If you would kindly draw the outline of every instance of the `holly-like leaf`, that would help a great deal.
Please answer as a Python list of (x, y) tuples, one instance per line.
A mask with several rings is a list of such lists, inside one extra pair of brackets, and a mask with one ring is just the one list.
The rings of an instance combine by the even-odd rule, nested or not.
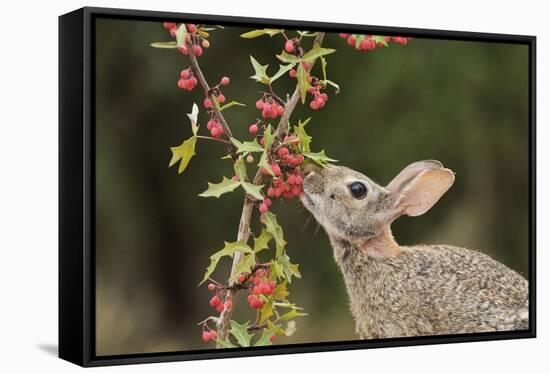
[(307, 316), (307, 313), (305, 313), (299, 312), (295, 309), (290, 310), (290, 311), (278, 318), (278, 321), (290, 320), (295, 318), (298, 317)]
[(232, 101), (224, 105), (219, 107), (219, 110), (222, 111), (231, 107), (236, 106), (241, 106), (245, 107), (246, 105), (242, 103), (236, 101)]
[(192, 112), (187, 114), (191, 122), (191, 126), (193, 134), (196, 135), (197, 135), (198, 130), (197, 119), (199, 111), (198, 107), (196, 103), (193, 103), (192, 110)]
[(296, 264), (291, 264), (290, 259), (287, 254), (282, 254), (284, 255), (280, 256), (276, 263), (280, 265), (280, 269), (276, 269), (280, 273), (281, 271), (290, 284), (293, 276), (298, 277), (296, 278), (301, 278), (301, 275), (298, 269), (300, 267)]
[(259, 152), (263, 152), (264, 148), (258, 143), (256, 139), (252, 141), (246, 141), (241, 143), (240, 141), (234, 138), (230, 138), (231, 142), (237, 147), (237, 153)]
[(242, 185), (245, 191), (256, 199), (259, 200), (263, 200), (264, 196), (261, 192), (263, 185), (257, 185), (247, 182), (242, 182)]
[(276, 253), (276, 258), (278, 258), (282, 255), (286, 242), (284, 239), (282, 227), (278, 223), (276, 219), (276, 215), (270, 212), (266, 212), (264, 215), (266, 229), (273, 237), (276, 243), (277, 250)]
[(199, 284), (199, 286), (205, 282), (210, 276), (214, 271), (219, 261), (219, 258), (215, 259), (213, 259), (210, 264), (207, 268), (204, 276), (202, 280)]
[(272, 83), (275, 81), (291, 69), (296, 65), (292, 63), (289, 64), (285, 65), (279, 65), (279, 70), (275, 75), (270, 78), (270, 83)]
[(261, 346), (272, 345), (271, 338), (275, 334), (277, 330), (277, 326), (276, 326), (263, 330), (262, 334), (258, 340), (254, 345), (255, 346)]
[(375, 35), (373, 35), (372, 38), (375, 42), (376, 44), (380, 43), (385, 46), (388, 47), (388, 44), (385, 39), (385, 36)]
[(202, 193), (198, 196), (205, 197), (219, 197), (225, 193), (231, 192), (241, 185), (241, 181), (236, 181), (229, 179), (224, 176), (222, 182), (215, 184), (208, 182), (208, 189)]
[(321, 152), (305, 152), (303, 153), (305, 157), (307, 157), (317, 163), (321, 165), (324, 165), (324, 163), (331, 162), (336, 162), (337, 160), (330, 158), (326, 155), (324, 150), (319, 151)]
[(251, 253), (254, 251), (248, 245), (241, 241), (237, 241), (235, 242), (224, 242), (224, 248), (210, 256), (210, 260), (218, 260), (225, 256), (233, 256), (237, 252)]
[(269, 84), (270, 80), (266, 72), (268, 65), (260, 65), (260, 63), (252, 56), (250, 56), (250, 59), (255, 72), (254, 76), (249, 77), (259, 82), (265, 84)]
[(278, 34), (282, 33), (285, 31), (282, 29), (272, 29), (266, 28), (268, 29), (262, 29), (254, 30), (241, 34), (240, 37), (248, 39), (254, 38), (265, 35), (269, 35), (271, 37)]
[(229, 338), (227, 338), (227, 337), (223, 340), (217, 338), (215, 339), (216, 343), (224, 347), (225, 348), (235, 348), (236, 346), (230, 342)]
[(277, 58), (281, 61), (285, 63), (288, 63), (295, 64), (300, 62), (300, 58), (295, 55), (289, 54), (283, 51), (280, 55), (276, 55)]
[(325, 48), (318, 46), (320, 45), (315, 45), (312, 49), (305, 54), (301, 59), (303, 61), (312, 62), (318, 58), (332, 53), (336, 51), (335, 49)]
[(300, 63), (299, 65), (298, 63), (297, 75), (298, 87), (300, 92), (302, 105), (303, 103), (304, 105), (308, 91), (311, 86), (308, 79), (309, 75), (309, 74), (303, 66), (304, 65)]
[(298, 125), (294, 125), (294, 132), (298, 137), (300, 141), (300, 147), (302, 152), (309, 152), (311, 151), (310, 146), (312, 139), (312, 137), (307, 134), (305, 130), (305, 126), (308, 124), (312, 117), (308, 117), (303, 123), (300, 119)]
[(269, 150), (271, 147), (273, 143), (274, 137), (272, 130), (272, 126), (270, 125), (268, 125), (264, 132), (264, 148), (265, 150)]
[(242, 347), (246, 347), (250, 346), (250, 342), (253, 335), (248, 333), (249, 321), (243, 324), (240, 324), (234, 320), (230, 320), (230, 324), (231, 328), (229, 331), (230, 334), (234, 336), (238, 343)]
[(241, 158), (236, 161), (235, 160), (234, 167), (235, 174), (239, 179), (239, 180), (243, 182), (246, 181), (247, 177), (246, 166), (245, 160)]
[(181, 162), (178, 171), (179, 175), (185, 170), (193, 156), (196, 155), (195, 151), (197, 136), (193, 136), (183, 142), (180, 146), (175, 147), (171, 147), (172, 156), (169, 165), (169, 168), (179, 161)]
[(254, 265), (255, 265), (255, 256), (252, 252), (251, 254), (245, 254), (241, 259), (235, 268), (235, 271), (232, 277), (230, 277), (230, 282), (234, 281), (238, 278), (240, 274), (245, 273), (249, 273)]
[(260, 157), (260, 160), (258, 164), (258, 165), (261, 169), (262, 167), (266, 169), (271, 176), (274, 176), (274, 173), (271, 167), (267, 161), (266, 151), (264, 151)]
[(185, 24), (183, 22), (178, 28), (176, 32), (176, 35), (177, 47), (182, 47), (185, 45), (185, 41), (187, 33), (187, 29)]
[(169, 41), (167, 42), (154, 42), (150, 44), (151, 47), (165, 49), (173, 49), (177, 48), (177, 42), (173, 41)]
[(265, 229), (266, 228), (262, 228), (261, 234), (258, 237), (254, 238), (254, 244), (253, 249), (256, 254), (262, 250), (268, 248), (269, 243), (273, 238), (272, 234)]
[(269, 298), (260, 311), (260, 323), (263, 323), (268, 319), (274, 314), (273, 309), (273, 298)]
[(272, 294), (272, 298), (275, 300), (279, 300), (282, 301), (286, 300), (286, 299), (289, 294), (289, 293), (286, 286), (288, 281), (284, 280), (278, 284), (274, 290)]

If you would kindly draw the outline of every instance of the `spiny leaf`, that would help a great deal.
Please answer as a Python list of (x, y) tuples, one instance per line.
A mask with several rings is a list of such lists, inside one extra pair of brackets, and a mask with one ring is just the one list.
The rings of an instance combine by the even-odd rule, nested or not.
[(253, 67), (255, 71), (254, 75), (250, 77), (258, 82), (264, 83), (265, 84), (269, 84), (270, 80), (266, 72), (268, 65), (260, 65), (260, 64), (253, 56), (249, 56)]
[(237, 153), (258, 152), (263, 152), (264, 148), (258, 143), (256, 139), (252, 141), (246, 141), (241, 143), (240, 141), (234, 138), (230, 138), (231, 142), (237, 147)]
[(273, 309), (273, 298), (269, 298), (269, 300), (265, 303), (260, 312), (260, 323), (263, 323), (268, 319), (274, 314)]
[(272, 130), (272, 126), (270, 125), (268, 125), (264, 132), (264, 148), (265, 150), (269, 150), (271, 148), (274, 138), (274, 136)]
[(308, 117), (303, 123), (300, 119), (298, 125), (294, 125), (294, 132), (298, 137), (300, 141), (300, 147), (303, 153), (304, 152), (309, 152), (311, 151), (310, 146), (311, 140), (312, 142), (312, 137), (307, 134), (305, 130), (305, 126), (308, 124), (312, 117)]
[(177, 162), (181, 160), (178, 172), (180, 174), (185, 170), (191, 159), (195, 154), (196, 140), (196, 136), (193, 136), (183, 142), (180, 146), (175, 147), (171, 147), (172, 155), (169, 165), (170, 167), (177, 163)]
[(296, 65), (292, 63), (291, 64), (285, 65), (279, 65), (279, 70), (275, 75), (270, 78), (270, 83), (272, 83), (275, 81), (291, 69)]
[(318, 46), (320, 45), (316, 45), (302, 57), (302, 61), (312, 62), (318, 58), (332, 53), (336, 51), (335, 49), (325, 48)]
[(254, 30), (241, 34), (240, 37), (249, 39), (258, 37), (264, 35), (268, 35), (271, 37), (281, 33), (285, 31), (282, 29), (272, 29), (266, 28), (268, 29), (262, 29)]
[(228, 340), (230, 339), (226, 337), (224, 340), (221, 340), (217, 338), (215, 339), (216, 343), (217, 343), (225, 348), (235, 348), (236, 346), (230, 342), (232, 341)]
[(177, 47), (182, 47), (185, 45), (185, 41), (187, 33), (186, 25), (182, 23), (178, 28), (176, 32), (176, 35)]
[(283, 273), (285, 278), (287, 279), (290, 284), (291, 282), (292, 276), (294, 276), (301, 279), (301, 275), (298, 269), (300, 267), (296, 264), (291, 264), (290, 259), (287, 254), (283, 254), (285, 255), (280, 256), (276, 263), (280, 265), (281, 269), (277, 269), (278, 271)]
[(302, 63), (300, 63), (299, 65), (298, 63), (297, 75), (298, 87), (300, 92), (302, 105), (303, 103), (304, 105), (308, 91), (311, 86), (308, 80), (309, 74), (304, 67)]
[(233, 335), (241, 347), (246, 347), (250, 346), (250, 342), (253, 335), (248, 333), (249, 322), (243, 323), (245, 324), (240, 324), (234, 320), (230, 320), (231, 330), (230, 328), (229, 333)]
[(303, 153), (305, 157), (307, 157), (312, 160), (321, 165), (322, 165), (327, 162), (336, 162), (337, 160), (330, 158), (326, 155), (324, 150), (319, 151), (321, 152), (305, 152)]
[(250, 272), (252, 268), (255, 264), (255, 257), (253, 253), (249, 254), (245, 254), (241, 259), (235, 268), (235, 272), (234, 272), (233, 276), (230, 277), (230, 282), (234, 281), (238, 278), (240, 274)]
[(278, 318), (278, 321), (281, 321), (293, 319), (297, 317), (306, 316), (307, 316), (307, 313), (303, 313), (299, 312), (295, 309), (290, 310), (290, 311)]
[(263, 200), (264, 196), (261, 192), (263, 185), (257, 185), (247, 182), (242, 182), (242, 185), (245, 191), (256, 199), (259, 200)]
[(254, 244), (253, 249), (256, 254), (262, 250), (268, 248), (269, 243), (273, 238), (272, 234), (268, 232), (265, 228), (262, 228), (261, 234), (258, 237), (254, 238)]
[(208, 189), (204, 192), (198, 195), (204, 197), (219, 197), (225, 193), (231, 192), (241, 185), (241, 181), (236, 181), (229, 179), (224, 176), (222, 182), (215, 184), (208, 182)]
[(225, 256), (232, 256), (238, 251), (246, 253), (251, 253), (254, 251), (248, 245), (241, 241), (234, 242), (224, 242), (224, 248), (210, 256), (210, 260), (218, 260)]
[(267, 212), (264, 214), (266, 230), (271, 233), (276, 243), (277, 249), (276, 254), (276, 258), (279, 258), (282, 254), (287, 241), (284, 240), (282, 227), (279, 225), (276, 219), (276, 215), (270, 212)]
[(289, 294), (289, 293), (286, 286), (288, 281), (284, 280), (278, 284), (274, 290), (272, 296), (273, 299), (282, 301), (286, 300), (286, 299)]
[(235, 160), (234, 167), (235, 175), (238, 177), (240, 181), (244, 182), (247, 178), (246, 165), (245, 160), (241, 158), (236, 161)]
[(236, 101), (232, 101), (220, 107), (219, 108), (220, 111), (222, 111), (229, 108), (233, 106), (241, 106), (245, 107), (246, 105), (242, 103)]
[(267, 161), (266, 151), (264, 151), (260, 157), (260, 161), (259, 161), (258, 165), (260, 168), (262, 167), (266, 169), (271, 176), (274, 176), (274, 173)]
[(210, 264), (207, 268), (204, 276), (202, 280), (199, 284), (199, 286), (205, 282), (210, 276), (214, 271), (219, 261), (219, 258), (215, 258), (217, 259), (212, 259)]
[(278, 328), (279, 327), (275, 326), (273, 327), (268, 329), (264, 329), (264, 330), (262, 334), (258, 340), (254, 345), (255, 346), (261, 346), (272, 345), (271, 338), (276, 332)]
[(277, 58), (281, 61), (286, 63), (290, 63), (295, 64), (299, 62), (300, 62), (300, 58), (294, 55), (290, 54), (287, 53), (283, 51), (280, 55), (276, 55)]
[(173, 41), (169, 41), (167, 42), (154, 42), (150, 44), (151, 47), (165, 49), (173, 49), (177, 48), (177, 42)]

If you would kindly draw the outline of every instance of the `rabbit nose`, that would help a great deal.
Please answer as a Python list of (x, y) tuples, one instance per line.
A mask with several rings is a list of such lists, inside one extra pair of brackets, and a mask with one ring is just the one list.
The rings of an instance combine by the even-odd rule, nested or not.
[(318, 173), (321, 171), (321, 167), (313, 162), (308, 164), (304, 167), (303, 172), (304, 177), (306, 177), (311, 174), (314, 173)]

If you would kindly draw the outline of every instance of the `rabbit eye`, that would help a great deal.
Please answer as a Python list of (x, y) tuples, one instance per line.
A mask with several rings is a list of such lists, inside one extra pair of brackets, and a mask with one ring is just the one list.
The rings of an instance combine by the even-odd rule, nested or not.
[(367, 194), (367, 189), (365, 185), (363, 183), (359, 182), (354, 182), (349, 185), (349, 189), (353, 197), (357, 199), (363, 199)]

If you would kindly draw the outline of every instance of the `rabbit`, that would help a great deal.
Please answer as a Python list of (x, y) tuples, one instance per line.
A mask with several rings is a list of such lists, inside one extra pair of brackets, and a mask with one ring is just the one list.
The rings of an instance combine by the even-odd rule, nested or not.
[(361, 339), (372, 339), (513, 330), (527, 330), (529, 326), (528, 297), (528, 281), (516, 272), (486, 255), (473, 250), (447, 245), (399, 246), (392, 235), (390, 225), (400, 215), (419, 216), (429, 210), (454, 183), (455, 175), (438, 161), (427, 160), (413, 163), (406, 167), (385, 187), (381, 187), (363, 174), (342, 166), (308, 164), (304, 170), (302, 202), (328, 234), (336, 261), (344, 278), (357, 333)]

